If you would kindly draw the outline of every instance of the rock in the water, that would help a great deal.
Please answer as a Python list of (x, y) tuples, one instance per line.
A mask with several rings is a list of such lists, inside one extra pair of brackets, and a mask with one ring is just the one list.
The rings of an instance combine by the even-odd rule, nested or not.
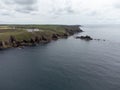
[(77, 36), (76, 39), (80, 39), (87, 40), (93, 40), (93, 38), (87, 35), (85, 36)]
[(95, 39), (93, 40), (102, 41), (107, 41), (104, 39)]

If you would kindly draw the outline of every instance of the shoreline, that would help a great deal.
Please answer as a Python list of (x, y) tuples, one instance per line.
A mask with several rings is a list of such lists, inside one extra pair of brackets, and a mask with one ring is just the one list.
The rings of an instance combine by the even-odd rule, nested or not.
[[(13, 26), (9, 26), (13, 28), (12, 30), (14, 30), (12, 33), (12, 34), (8, 34), (7, 39), (5, 40), (0, 40), (0, 50), (6, 49), (9, 48), (17, 48), (15, 47), (21, 48), (25, 46), (35, 46), (42, 43), (48, 43), (52, 41), (53, 40), (57, 40), (61, 38), (68, 38), (68, 37), (73, 35), (77, 33), (83, 32), (83, 30), (81, 30), (80, 25), (46, 25), (48, 26), (44, 25), (40, 26), (42, 25), (37, 26), (39, 25), (35, 25), (31, 27), (30, 25), (11, 25)], [(27, 31), (22, 33), (23, 34), (19, 34), (19, 32), (17, 32), (16, 31), (19, 30), (17, 31), (21, 30), (20, 32), (24, 29), (30, 29), (32, 28), (32, 30), (37, 29), (41, 30), (40, 31), (36, 31), (28, 32)], [(5, 30), (7, 30), (4, 35), (6, 35), (7, 32), (9, 32), (9, 29), (2, 30), (1, 28), (0, 31), (0, 35), (2, 32), (3, 34)], [(13, 32), (15, 31), (16, 32), (14, 35)], [(30, 37), (27, 37), (28, 36)]]

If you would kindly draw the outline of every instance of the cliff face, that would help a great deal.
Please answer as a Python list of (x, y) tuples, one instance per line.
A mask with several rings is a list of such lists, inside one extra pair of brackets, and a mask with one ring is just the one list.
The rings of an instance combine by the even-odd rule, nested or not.
[[(38, 26), (40, 27), (35, 26), (32, 28), (38, 28), (42, 30), (43, 31), (28, 32), (30, 33), (26, 32), (25, 32), (21, 34), (16, 34), (18, 33), (13, 34), (9, 34), (9, 35), (6, 40), (1, 40), (0, 43), (0, 49), (8, 48), (13, 47), (17, 47), (26, 46), (35, 45), (41, 43), (46, 43), (52, 41), (50, 40), (55, 40), (61, 38), (67, 38), (67, 37), (76, 33), (82, 32), (82, 30), (81, 30), (79, 25), (70, 25), (72, 26), (64, 25), (60, 25), (54, 26), (48, 25), (50, 26)], [(29, 27), (23, 26), (22, 27), (22, 29), (27, 28)], [(18, 29), (18, 25), (16, 28)], [(20, 28), (21, 26), (19, 26), (19, 30)]]
[(65, 31), (68, 33), (70, 34), (68, 35), (72, 35), (79, 32), (82, 32), (82, 30), (81, 30), (79, 25), (75, 25), (71, 26), (64, 26)]

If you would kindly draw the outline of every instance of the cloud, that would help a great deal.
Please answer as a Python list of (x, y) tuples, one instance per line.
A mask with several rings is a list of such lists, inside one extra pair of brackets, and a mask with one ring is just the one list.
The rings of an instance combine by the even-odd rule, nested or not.
[[(56, 7), (56, 5), (53, 5), (50, 11), (50, 13), (54, 14), (52, 15), (58, 15), (56, 16), (62, 15), (71, 14), (75, 14), (76, 12), (76, 10), (72, 8), (72, 4), (71, 0), (62, 0), (60, 1), (59, 2), (59, 6), (58, 3)], [(58, 1), (59, 0), (54, 0), (53, 3), (57, 3)]]
[(109, 22), (112, 16), (113, 20), (111, 22), (116, 23), (116, 22), (120, 23), (120, 14), (118, 13), (120, 9), (120, 0), (0, 0), (0, 20), (5, 21), (5, 23), (8, 19), (11, 22), (26, 22), (31, 23), (29, 22), (36, 23), (76, 23), (90, 23), (105, 22)]
[(100, 13), (96, 11), (89, 11), (85, 13), (87, 14), (85, 15), (92, 16), (97, 16), (99, 14), (100, 16)]
[(114, 1), (111, 6), (115, 12), (117, 9), (117, 11), (120, 10), (120, 0), (114, 0)]
[(120, 9), (120, 3), (116, 3), (114, 6), (115, 8)]
[(3, 16), (9, 16), (10, 14), (6, 7), (1, 3), (3, 2), (0, 2), (0, 15)]
[(21, 5), (32, 5), (37, 3), (37, 0), (13, 0), (14, 3)]
[(12, 10), (16, 12), (23, 13), (30, 13), (38, 10), (37, 3), (38, 0), (4, 0), (4, 4), (9, 6), (9, 8), (10, 6)]
[(21, 13), (28, 13), (29, 15), (29, 13), (39, 10), (34, 6), (22, 6), (24, 7), (19, 7), (14, 10)]
[(37, 0), (4, 0), (4, 3), (8, 4), (12, 4), (25, 5), (32, 5), (37, 3)]
[(1, 10), (0, 15), (5, 16), (10, 16), (10, 13), (6, 10), (2, 9), (4, 10)]
[(62, 15), (67, 14), (74, 14), (76, 12), (70, 7), (65, 7), (61, 8), (56, 8), (58, 9), (54, 8), (50, 11), (50, 12), (55, 15), (60, 15), (64, 14)]

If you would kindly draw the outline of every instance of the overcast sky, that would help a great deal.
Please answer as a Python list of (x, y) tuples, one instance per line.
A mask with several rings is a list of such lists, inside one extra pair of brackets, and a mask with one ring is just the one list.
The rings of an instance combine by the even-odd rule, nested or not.
[(6, 24), (4, 23), (14, 24), (12, 23), (19, 24), (58, 24), (120, 24), (120, 0), (0, 0), (0, 24)]

